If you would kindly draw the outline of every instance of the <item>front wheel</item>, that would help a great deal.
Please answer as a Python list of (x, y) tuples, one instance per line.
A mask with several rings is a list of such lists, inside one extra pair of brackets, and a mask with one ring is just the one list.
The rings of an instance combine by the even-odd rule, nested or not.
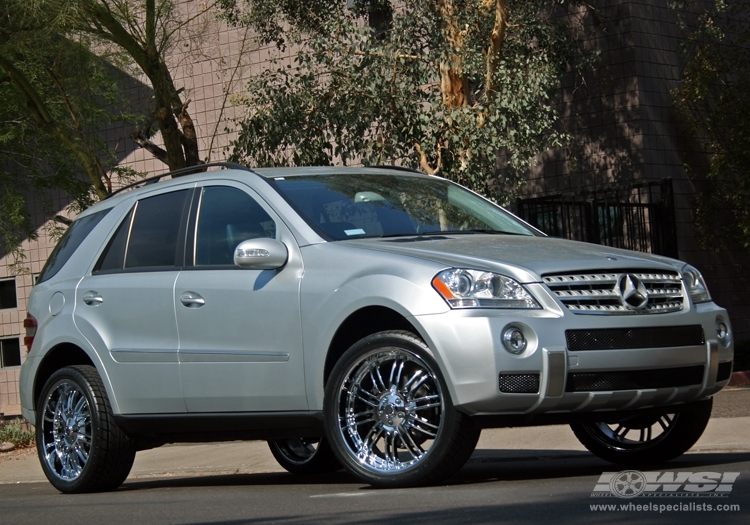
[(37, 450), (44, 473), (54, 487), (64, 493), (80, 493), (112, 490), (118, 487), (128, 476), (135, 457), (135, 445), (115, 423), (107, 396), (100, 378), (93, 366), (71, 366), (59, 370), (52, 375), (45, 385), (37, 406), (36, 435)]
[(601, 458), (616, 464), (625, 465), (644, 465), (661, 463), (675, 458), (686, 452), (698, 441), (706, 427), (710, 418), (712, 407), (712, 398), (681, 407), (677, 410), (660, 414), (648, 414), (631, 416), (615, 422), (601, 422), (572, 424), (571, 428), (578, 439), (588, 450)]
[(320, 474), (336, 472), (342, 468), (335, 456), (326, 438), (292, 438), (292, 439), (268, 441), (269, 448), (277, 462), (286, 470), (294, 474)]
[(454, 409), (445, 383), (429, 350), (422, 340), (407, 331), (390, 331), (373, 334), (354, 344), (342, 357), (334, 368), (326, 386), (324, 411), (326, 430), (332, 448), (343, 465), (355, 475), (374, 486), (389, 487), (421, 485), (435, 483), (457, 471), (468, 459), (477, 443), (480, 432), (465, 415)]

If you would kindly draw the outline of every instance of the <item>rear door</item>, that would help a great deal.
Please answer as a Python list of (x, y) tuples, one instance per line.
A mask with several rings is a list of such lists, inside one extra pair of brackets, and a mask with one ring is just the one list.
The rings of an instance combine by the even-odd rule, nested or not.
[(100, 352), (115, 393), (122, 414), (175, 413), (185, 412), (178, 362), (178, 338), (174, 307), (174, 285), (184, 261), (185, 231), (194, 189), (190, 187), (145, 197), (137, 201), (115, 232), (91, 274), (85, 277), (78, 285), (75, 318), (78, 328)]
[[(179, 357), (185, 400), (189, 412), (286, 411), (307, 409), (299, 305), (299, 291), (302, 274), (302, 261), (294, 238), (270, 208), (248, 186), (230, 181), (216, 182), (196, 190), (199, 206), (188, 241), (188, 263), (177, 278), (174, 299), (180, 343)], [(255, 270), (236, 267), (233, 263), (234, 250), (240, 242), (257, 237), (277, 238), (286, 244), (289, 254), (287, 265), (277, 270)]]

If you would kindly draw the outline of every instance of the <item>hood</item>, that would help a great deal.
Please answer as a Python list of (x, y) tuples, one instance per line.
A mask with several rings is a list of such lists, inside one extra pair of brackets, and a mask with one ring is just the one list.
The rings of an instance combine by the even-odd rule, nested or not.
[(337, 242), (362, 248), (421, 258), (453, 267), (463, 267), (500, 272), (525, 282), (540, 282), (543, 275), (575, 272), (652, 270), (657, 271), (679, 271), (683, 264), (676, 260), (660, 256), (557, 238), (486, 234), (456, 235), (441, 234), (429, 236), (350, 240)]

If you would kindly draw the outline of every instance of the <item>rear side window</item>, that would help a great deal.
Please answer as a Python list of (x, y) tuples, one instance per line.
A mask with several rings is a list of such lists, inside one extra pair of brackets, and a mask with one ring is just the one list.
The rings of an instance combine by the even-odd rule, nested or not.
[(56, 275), (98, 223), (102, 220), (111, 209), (109, 208), (75, 220), (64, 234), (48, 259), (42, 271), (39, 276), (37, 283), (43, 282), (51, 278)]
[(189, 197), (193, 191), (186, 189), (154, 196), (140, 200), (122, 222), (118, 228), (94, 270), (98, 272), (140, 268), (171, 268), (176, 266), (178, 259), (178, 250), (184, 250), (184, 230), (183, 225), (187, 216), (189, 205)]

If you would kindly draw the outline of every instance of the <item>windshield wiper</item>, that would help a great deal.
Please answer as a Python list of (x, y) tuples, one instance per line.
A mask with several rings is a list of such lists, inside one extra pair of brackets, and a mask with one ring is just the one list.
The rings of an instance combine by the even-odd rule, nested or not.
[(503, 231), (499, 230), (483, 229), (467, 229), (463, 230), (449, 230), (440, 232), (440, 233), (448, 235), (477, 234), (486, 234), (509, 235), (526, 235), (518, 232)]

